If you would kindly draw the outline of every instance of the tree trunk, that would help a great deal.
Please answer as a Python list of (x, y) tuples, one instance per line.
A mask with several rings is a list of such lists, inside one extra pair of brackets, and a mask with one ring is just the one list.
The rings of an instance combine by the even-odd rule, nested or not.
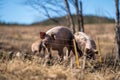
[(77, 5), (79, 4), (78, 0), (75, 0), (75, 3), (77, 16), (78, 27), (78, 31), (80, 31), (84, 32), (84, 25), (82, 12), (82, 2), (80, 0), (80, 7)]
[(116, 58), (119, 59), (120, 59), (120, 26), (119, 25), (117, 26), (116, 24), (116, 36), (117, 48), (117, 53)]
[(79, 31), (85, 32), (84, 31), (84, 24), (83, 15), (82, 10), (83, 12), (82, 7), (82, 2), (80, 0), (80, 13), (79, 14), (81, 23), (81, 27), (79, 27)]
[(70, 19), (70, 28), (71, 28), (73, 33), (75, 33), (75, 24), (74, 24), (72, 16), (70, 10), (68, 2), (68, 0), (64, 0), (66, 6), (66, 10), (68, 14), (69, 19), (68, 17), (69, 21)]
[(116, 13), (116, 18), (115, 22), (116, 26), (116, 36), (117, 48), (117, 56), (116, 54), (117, 59), (120, 59), (120, 32), (119, 19), (119, 0), (115, 0)]
[(78, 27), (77, 31), (79, 31), (80, 26), (81, 28), (80, 24), (80, 20), (79, 9), (78, 4), (78, 0), (75, 0), (76, 13), (77, 17), (77, 21)]

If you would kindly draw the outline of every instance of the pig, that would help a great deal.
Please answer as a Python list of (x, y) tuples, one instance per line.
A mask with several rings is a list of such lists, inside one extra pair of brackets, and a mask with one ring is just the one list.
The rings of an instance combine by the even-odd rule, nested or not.
[[(40, 32), (40, 37), (42, 40), (41, 44), (43, 44), (40, 46), (43, 46), (47, 48), (49, 57), (50, 59), (52, 55), (51, 54), (51, 50), (57, 50), (58, 52), (59, 58), (60, 56), (60, 61), (62, 61), (65, 54), (63, 52), (63, 48), (66, 47), (68, 51), (66, 52), (68, 53), (66, 53), (68, 57), (69, 57), (71, 50), (74, 54), (73, 46), (73, 42), (72, 41), (74, 38), (74, 36), (69, 28), (61, 26), (57, 26), (49, 30), (45, 33), (46, 32)], [(82, 53), (82, 51), (77, 49), (79, 53), (80, 56)]]
[(81, 51), (86, 53), (88, 58), (96, 59), (95, 58), (95, 54), (99, 53), (98, 52), (96, 48), (96, 45), (94, 40), (89, 36), (85, 33), (83, 32), (76, 32), (74, 35), (74, 37), (76, 41), (78, 46)]
[(38, 52), (39, 52), (39, 47), (41, 42), (39, 41), (41, 40), (36, 40), (38, 41), (33, 42), (31, 46), (31, 50), (34, 54)]
[[(39, 56), (43, 57), (42, 56), (44, 57), (45, 49), (45, 47), (41, 45), (41, 41), (40, 40), (36, 40), (38, 41), (33, 42), (31, 46), (31, 50), (34, 55), (39, 55)], [(43, 55), (41, 52), (41, 56), (40, 54), (40, 53), (43, 49)]]

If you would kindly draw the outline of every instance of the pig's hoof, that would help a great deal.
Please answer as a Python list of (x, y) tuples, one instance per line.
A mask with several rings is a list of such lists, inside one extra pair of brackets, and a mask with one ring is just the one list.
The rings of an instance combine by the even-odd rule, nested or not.
[(62, 62), (63, 60), (63, 58), (61, 58), (60, 57), (59, 62)]
[(47, 62), (47, 65), (50, 65), (51, 63), (49, 59)]

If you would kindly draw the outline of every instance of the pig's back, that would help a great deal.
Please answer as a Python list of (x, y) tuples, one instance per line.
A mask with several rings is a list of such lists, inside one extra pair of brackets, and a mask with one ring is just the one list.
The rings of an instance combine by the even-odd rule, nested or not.
[(55, 34), (56, 36), (56, 38), (66, 39), (70, 39), (71, 38), (72, 40), (73, 36), (73, 35), (70, 29), (66, 27), (60, 26), (56, 26), (58, 27), (55, 27), (47, 31), (46, 34), (50, 35), (51, 34)]

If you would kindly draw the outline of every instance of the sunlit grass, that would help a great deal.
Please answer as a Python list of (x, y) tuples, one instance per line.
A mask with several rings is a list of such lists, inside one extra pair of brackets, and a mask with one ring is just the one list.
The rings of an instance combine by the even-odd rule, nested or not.
[[(76, 67), (72, 69), (67, 65), (57, 63), (55, 64), (45, 66), (44, 64), (44, 60), (42, 57), (42, 59), (38, 57), (33, 56), (29, 58), (31, 59), (19, 58), (14, 58), (11, 60), (3, 59), (5, 60), (0, 59), (0, 79), (15, 80), (79, 80), (81, 76), (81, 69), (77, 69)], [(92, 37), (95, 41), (97, 44), (97, 40), (99, 37), (99, 43), (102, 59), (102, 65), (98, 64), (97, 68), (94, 69), (96, 70), (93, 70), (88, 66), (85, 71), (85, 80), (119, 80), (120, 78), (120, 71), (119, 67), (120, 65), (118, 63), (115, 68), (114, 65), (115, 60), (116, 52), (115, 33), (114, 24), (95, 24), (93, 25), (85, 25), (85, 32)], [(3, 54), (7, 54), (3, 56), (7, 56), (7, 55), (10, 51), (14, 51), (15, 53), (20, 52), (24, 54), (26, 53), (31, 54), (32, 54), (30, 48), (32, 43), (37, 40), (39, 39), (39, 32), (42, 31), (46, 31), (54, 26), (43, 27), (38, 25), (38, 26), (21, 27), (13, 26), (0, 27), (0, 54), (5, 53)], [(54, 52), (54, 56), (55, 55), (58, 53)]]

